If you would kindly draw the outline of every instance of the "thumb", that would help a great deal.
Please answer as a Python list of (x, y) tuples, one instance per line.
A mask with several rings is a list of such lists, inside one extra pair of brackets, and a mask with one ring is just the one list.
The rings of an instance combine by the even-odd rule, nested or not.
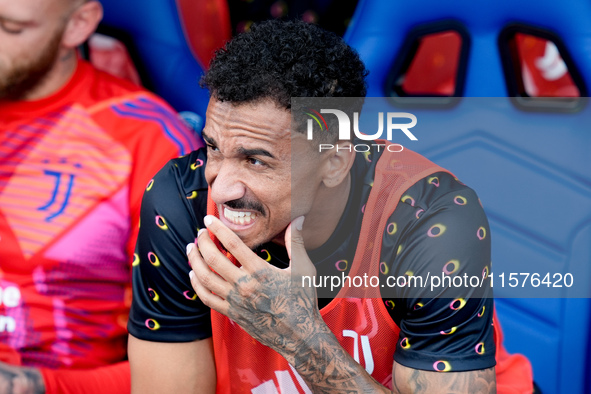
[(316, 275), (316, 270), (313, 264), (307, 254), (304, 244), (302, 229), (305, 217), (301, 216), (293, 220), (288, 227), (285, 234), (285, 241), (286, 247), (290, 261), (290, 266), (293, 274), (300, 275)]
[(302, 230), (303, 224), (305, 217), (301, 216), (293, 220), (290, 224), (286, 230), (285, 235), (285, 243), (289, 259), (292, 260), (292, 248), (299, 252), (299, 249), (304, 248), (304, 252), (305, 251), (303, 238), (301, 230)]

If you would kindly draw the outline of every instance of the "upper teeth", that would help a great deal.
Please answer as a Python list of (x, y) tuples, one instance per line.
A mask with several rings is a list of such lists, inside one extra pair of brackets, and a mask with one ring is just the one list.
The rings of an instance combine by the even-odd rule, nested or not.
[(243, 211), (233, 211), (227, 208), (224, 208), (224, 217), (236, 224), (248, 224), (256, 218), (257, 214), (255, 213)]

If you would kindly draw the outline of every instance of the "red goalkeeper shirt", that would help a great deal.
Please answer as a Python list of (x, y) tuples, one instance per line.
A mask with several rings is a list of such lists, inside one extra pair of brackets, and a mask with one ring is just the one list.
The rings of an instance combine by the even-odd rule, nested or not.
[(151, 177), (171, 158), (186, 154), (198, 147), (196, 136), (185, 127), (170, 107), (157, 97), (136, 86), (103, 73), (81, 60), (75, 73), (67, 85), (50, 97), (36, 101), (0, 102), (0, 339), (2, 360), (29, 366), (74, 369), (99, 367), (126, 359), (126, 324), (130, 301), (130, 269), (138, 226), (141, 197)]

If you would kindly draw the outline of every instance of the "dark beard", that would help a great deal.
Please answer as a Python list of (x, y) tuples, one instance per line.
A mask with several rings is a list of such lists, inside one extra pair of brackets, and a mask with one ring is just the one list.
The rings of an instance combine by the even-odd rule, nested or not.
[(8, 75), (4, 77), (0, 76), (0, 99), (15, 101), (23, 99), (30, 92), (35, 88), (40, 85), (54, 66), (58, 56), (63, 32), (63, 28), (54, 36), (46, 47), (42, 49), (40, 56), (24, 64), (18, 64), (13, 69), (8, 71)]

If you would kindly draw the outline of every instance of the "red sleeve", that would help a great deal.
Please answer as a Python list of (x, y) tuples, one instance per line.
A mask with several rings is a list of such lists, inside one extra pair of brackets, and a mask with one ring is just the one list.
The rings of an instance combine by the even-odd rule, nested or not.
[(107, 105), (98, 106), (90, 110), (93, 114), (93, 119), (105, 130), (109, 131), (116, 140), (127, 148), (131, 156), (133, 167), (128, 181), (131, 228), (127, 250), (129, 257), (133, 256), (138, 230), (139, 213), (143, 194), (151, 178), (171, 159), (188, 154), (204, 145), (198, 134), (186, 126), (176, 112), (167, 104), (159, 98), (147, 92), (139, 92), (111, 100)]
[(497, 384), (497, 393), (502, 394), (521, 394), (533, 392), (533, 373), (531, 364), (527, 358), (520, 354), (509, 354), (503, 345), (503, 335), (499, 320), (496, 314), (496, 310), (494, 310), (494, 334), (496, 345), (496, 365), (495, 369)]
[(82, 370), (53, 370), (44, 368), (40, 369), (42, 375), (46, 386), (46, 394), (75, 394), (83, 392), (87, 394), (102, 394), (106, 393), (115, 394), (123, 393), (127, 394), (131, 392), (129, 363), (126, 361), (94, 369)]

